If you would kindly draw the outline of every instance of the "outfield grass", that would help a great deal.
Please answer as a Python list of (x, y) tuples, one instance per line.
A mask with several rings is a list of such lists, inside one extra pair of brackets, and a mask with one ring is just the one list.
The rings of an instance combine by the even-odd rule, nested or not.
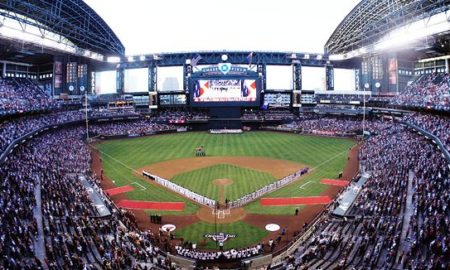
[[(236, 234), (236, 238), (231, 238), (224, 243), (224, 249), (242, 248), (251, 246), (265, 238), (268, 234), (268, 232), (262, 229), (253, 226), (240, 221), (229, 224), (217, 224), (217, 233), (221, 232), (231, 234)], [(196, 243), (200, 248), (200, 243), (206, 239), (203, 234), (214, 234), (216, 229), (214, 224), (211, 224), (203, 222), (199, 222), (176, 231), (175, 235)], [(203, 248), (210, 249), (216, 249), (216, 243), (209, 238)]]
[[(154, 163), (181, 158), (192, 157), (196, 146), (204, 145), (208, 156), (258, 156), (270, 158), (288, 160), (303, 164), (316, 169), (304, 178), (303, 182), (312, 181), (305, 190), (299, 189), (300, 184), (296, 182), (267, 196), (272, 197), (317, 195), (324, 190), (326, 186), (319, 183), (322, 178), (335, 178), (344, 167), (349, 148), (354, 145), (354, 141), (347, 139), (320, 137), (271, 132), (248, 132), (241, 134), (209, 134), (205, 132), (192, 132), (108, 141), (95, 145), (102, 153), (103, 166), (105, 174), (115, 182), (118, 187), (136, 182), (147, 188), (143, 190), (137, 188), (132, 192), (127, 193), (128, 199), (163, 201), (183, 201), (187, 204), (184, 213), (172, 212), (176, 214), (189, 214), (198, 211), (198, 206), (181, 196), (176, 195), (160, 187), (156, 187), (133, 175), (133, 170)], [(261, 207), (257, 201), (247, 206), (246, 210), (253, 213), (275, 214), (292, 213), (296, 207)], [(161, 214), (170, 214), (165, 212)]]
[(278, 180), (270, 174), (236, 166), (228, 164), (220, 164), (209, 167), (195, 170), (177, 175), (172, 178), (171, 181), (214, 200), (219, 201), (219, 187), (213, 183), (213, 180), (226, 178), (232, 180), (233, 183), (224, 187), (224, 197), (231, 201), (238, 199), (244, 195), (276, 181)]

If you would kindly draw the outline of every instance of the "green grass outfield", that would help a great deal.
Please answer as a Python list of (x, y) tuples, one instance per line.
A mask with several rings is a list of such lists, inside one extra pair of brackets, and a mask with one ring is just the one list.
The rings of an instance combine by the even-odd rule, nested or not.
[[(236, 238), (231, 238), (224, 243), (224, 249), (226, 250), (235, 248), (239, 248), (251, 246), (260, 241), (268, 235), (268, 232), (264, 230), (245, 223), (240, 221), (230, 224), (217, 224), (217, 233), (221, 232), (231, 234), (236, 234)], [(189, 241), (197, 243), (197, 247), (205, 239), (204, 234), (215, 234), (215, 225), (203, 222), (199, 222), (179, 230), (174, 234), (178, 237), (182, 237), (185, 239), (189, 239)], [(202, 248), (211, 249), (215, 249), (217, 244), (213, 241), (208, 239)]]
[(171, 181), (214, 200), (219, 201), (219, 187), (213, 183), (214, 180), (227, 178), (233, 181), (233, 183), (224, 187), (224, 197), (231, 201), (235, 200), (262, 187), (274, 182), (278, 180), (268, 173), (261, 172), (228, 164), (218, 164), (216, 165), (179, 174), (174, 176)]
[[(95, 146), (101, 151), (104, 171), (108, 178), (114, 180), (117, 186), (132, 184), (137, 189), (126, 194), (129, 199), (155, 201), (182, 201), (186, 203), (185, 212), (161, 212), (161, 214), (189, 214), (194, 213), (198, 210), (198, 206), (186, 199), (163, 189), (149, 184), (145, 181), (133, 175), (133, 170), (154, 163), (181, 158), (193, 157), (194, 149), (200, 145), (204, 146), (208, 156), (257, 156), (294, 161), (308, 166), (315, 169), (301, 180), (266, 196), (269, 197), (302, 196), (318, 195), (327, 187), (318, 182), (324, 178), (335, 178), (344, 167), (347, 157), (348, 150), (356, 143), (349, 139), (321, 137), (272, 132), (257, 131), (240, 134), (211, 134), (204, 132), (193, 132), (153, 136), (130, 139), (112, 140), (101, 143)], [(261, 207), (258, 200), (244, 208), (251, 213), (276, 214), (292, 214), (296, 207)], [(309, 181), (305, 189), (300, 189), (300, 185)], [(138, 185), (145, 187), (143, 191)]]

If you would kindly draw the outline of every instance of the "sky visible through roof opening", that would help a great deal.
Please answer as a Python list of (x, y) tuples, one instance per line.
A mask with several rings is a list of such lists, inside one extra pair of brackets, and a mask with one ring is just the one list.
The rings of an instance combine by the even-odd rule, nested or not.
[(168, 0), (160, 1), (138, 0), (83, 0), (90, 6), (103, 18), (116, 34), (125, 46), (127, 55), (133, 55), (164, 52), (197, 51), (233, 51), (237, 50), (252, 51), (280, 51), (313, 52), (322, 53), (325, 43), (339, 24), (352, 9), (358, 4), (360, 0), (285, 0), (272, 1), (264, 0), (229, 0), (225, 1), (203, 0)]

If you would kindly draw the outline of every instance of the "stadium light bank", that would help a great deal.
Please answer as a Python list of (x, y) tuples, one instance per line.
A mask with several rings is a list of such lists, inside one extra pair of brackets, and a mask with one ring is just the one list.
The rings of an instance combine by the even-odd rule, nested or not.
[[(21, 22), (4, 16), (0, 16), (0, 21), (3, 21), (0, 25), (0, 36), (5, 39), (14, 40), (22, 42), (27, 42), (39, 46), (72, 54), (87, 57), (99, 61), (104, 61), (104, 55), (84, 49), (78, 47), (65, 37), (47, 30), (42, 31), (37, 27), (31, 24)], [(24, 16), (16, 15), (22, 18), (27, 18)], [(28, 18), (26, 19), (29, 21), (36, 22)]]
[(373, 53), (390, 50), (400, 49), (419, 41), (427, 37), (450, 31), (450, 18), (448, 14), (444, 12), (442, 12), (429, 17), (415, 21), (390, 31), (377, 42), (371, 45), (363, 47), (357, 50), (355, 50), (342, 54), (333, 54), (328, 57), (332, 61), (339, 61), (361, 56), (367, 53)]

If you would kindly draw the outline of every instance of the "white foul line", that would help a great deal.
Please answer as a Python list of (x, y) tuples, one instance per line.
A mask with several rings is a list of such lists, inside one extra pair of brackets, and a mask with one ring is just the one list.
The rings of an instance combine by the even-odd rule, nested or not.
[[(319, 164), (310, 170), (312, 170), (316, 169), (326, 164), (339, 157), (339, 156), (348, 152), (347, 150), (344, 151), (339, 153), (335, 155), (330, 158)], [(304, 189), (304, 185), (305, 186), (313, 181), (309, 181), (305, 183), (298, 188), (303, 189)]]
[(313, 181), (309, 181), (305, 183), (298, 188), (303, 189), (304, 189), (304, 185), (305, 186), (312, 182)]
[[(125, 167), (138, 174), (141, 174), (138, 171), (132, 168), (126, 164), (117, 159), (110, 155), (102, 151), (91, 146), (93, 148), (97, 150), (104, 155), (110, 158), (114, 161)], [(146, 190), (147, 188), (137, 182), (134, 182), (130, 183), (130, 180), (126, 180), (125, 178), (125, 181), (131, 184), (135, 184), (141, 187), (141, 190)]]
[(316, 166), (312, 168), (312, 170), (316, 169), (326, 164), (335, 159), (341, 155), (349, 152), (347, 151), (349, 150), (345, 150), (335, 155), (321, 163)]
[(103, 151), (100, 150), (93, 147), (93, 148), (97, 150), (104, 155), (110, 158), (114, 161), (129, 169), (138, 174), (139, 174), (141, 173), (136, 170), (132, 168), (126, 164), (117, 159), (112, 156), (108, 154)]
[(134, 182), (130, 184), (134, 184), (137, 185), (142, 188), (140, 189), (142, 190), (146, 190), (147, 188), (137, 182)]

